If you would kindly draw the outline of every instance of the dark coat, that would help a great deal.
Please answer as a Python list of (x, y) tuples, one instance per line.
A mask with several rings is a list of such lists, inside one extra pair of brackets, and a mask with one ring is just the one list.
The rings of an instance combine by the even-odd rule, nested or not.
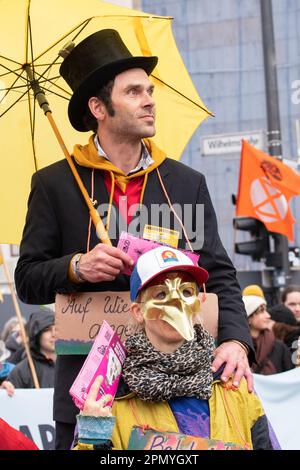
[[(268, 356), (263, 361), (259, 362), (253, 366), (253, 370), (255, 374), (269, 375), (270, 372), (266, 366), (267, 361), (271, 361), (277, 371), (273, 373), (279, 373), (287, 371), (292, 369), (295, 367), (292, 361), (292, 355), (290, 351), (283, 341), (274, 338), (274, 342), (272, 350)], [(255, 340), (254, 345), (255, 347)]]
[(275, 342), (273, 350), (269, 357), (272, 362), (275, 366), (277, 371), (277, 373), (284, 372), (292, 369), (295, 367), (292, 361), (291, 354), (290, 350), (288, 348), (285, 344), (285, 343), (281, 341), (276, 339)]
[[(54, 388), (54, 382), (55, 364), (52, 360), (48, 359), (43, 355), (36, 352), (32, 352), (32, 357), (38, 379), (40, 388)], [(16, 388), (35, 388), (27, 357), (16, 365), (7, 378)]]
[(296, 348), (297, 350), (299, 340), (300, 338), (300, 328), (299, 328), (294, 331), (291, 332), (286, 335), (283, 341), (292, 352), (294, 352)]
[[(54, 313), (48, 310), (44, 312), (33, 312), (30, 316), (28, 323), (26, 324), (26, 328), (29, 339), (30, 349), (37, 376), (39, 384), (41, 388), (53, 388), (54, 384), (54, 367), (55, 363), (50, 359), (48, 359), (40, 352), (39, 343), (40, 335), (45, 329), (54, 324)], [(35, 388), (34, 383), (29, 365), (28, 359), (25, 357), (21, 362), (16, 365), (7, 378), (17, 388)]]
[[(33, 177), (27, 217), (20, 250), (20, 256), (15, 273), (15, 281), (19, 297), (23, 302), (35, 304), (45, 304), (54, 302), (56, 293), (68, 293), (80, 290), (89, 291), (116, 291), (129, 290), (129, 277), (124, 275), (118, 276), (114, 282), (75, 285), (69, 281), (67, 276), (69, 263), (75, 253), (86, 251), (86, 245), (89, 221), (89, 214), (83, 198), (66, 161), (63, 160), (39, 171)], [(167, 159), (158, 167), (172, 204), (189, 204), (193, 209), (193, 217), (195, 221), (196, 204), (202, 204), (204, 208), (204, 243), (200, 253), (200, 265), (207, 269), (210, 275), (206, 291), (217, 293), (219, 300), (219, 343), (233, 338), (242, 341), (249, 345), (253, 353), (253, 348), (239, 286), (236, 279), (236, 272), (223, 247), (219, 238), (216, 218), (206, 184), (204, 176), (198, 172), (172, 159)], [(54, 420), (73, 423), (77, 412), (68, 392), (84, 361), (85, 356), (59, 356), (56, 365), (56, 381), (54, 401)], [(151, 224), (150, 205), (167, 203), (155, 170), (148, 174), (148, 180), (142, 203), (149, 209), (148, 218), (141, 221), (141, 225)], [(95, 191), (94, 198), (100, 203), (108, 203), (109, 199), (102, 171), (95, 170)], [(91, 169), (76, 165), (87, 191), (91, 194)], [(93, 227), (90, 248), (99, 243)], [(110, 237), (113, 245), (117, 245), (118, 237)], [(172, 221), (170, 228), (178, 229), (178, 223)], [(185, 248), (185, 241), (181, 238), (178, 247)], [(183, 217), (183, 223), (188, 224)], [(192, 217), (189, 213), (187, 219)]]
[(10, 351), (11, 355), (9, 358), (9, 362), (13, 363), (14, 364), (18, 364), (24, 357), (25, 351), (23, 345), (18, 343), (14, 336), (14, 332), (10, 334), (5, 342), (5, 344), (6, 348)]

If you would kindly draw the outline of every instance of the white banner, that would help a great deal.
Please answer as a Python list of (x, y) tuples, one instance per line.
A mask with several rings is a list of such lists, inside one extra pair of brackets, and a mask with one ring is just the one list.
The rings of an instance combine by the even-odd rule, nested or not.
[[(299, 432), (300, 414), (300, 367), (290, 371), (269, 376), (258, 375), (254, 374), (255, 389), (263, 404), (267, 416), (274, 430), (282, 449), (285, 450), (300, 450), (300, 436)], [(13, 397), (8, 397), (6, 390), (0, 390), (0, 416), (12, 426), (20, 430), (35, 442), (38, 447), (45, 450), (54, 449), (55, 433), (55, 428), (52, 415), (53, 389), (16, 389)]]
[(300, 436), (299, 432), (300, 414), (300, 368), (298, 368), (282, 373), (267, 376), (254, 374), (254, 381), (255, 389), (263, 404), (265, 412), (274, 430), (282, 449), (285, 450), (300, 450)]
[(28, 437), (35, 442), (39, 449), (44, 450), (50, 450), (54, 449), (55, 439), (55, 426), (52, 418), (53, 410), (53, 389), (16, 389), (13, 397), (8, 397), (6, 390), (0, 390), (0, 417), (14, 428), (19, 430)]

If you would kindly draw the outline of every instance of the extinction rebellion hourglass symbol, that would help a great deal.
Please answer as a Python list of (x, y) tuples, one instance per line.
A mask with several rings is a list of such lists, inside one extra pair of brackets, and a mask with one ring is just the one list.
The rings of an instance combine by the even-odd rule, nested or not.
[(266, 177), (261, 177), (252, 181), (250, 192), (251, 199), (256, 215), (261, 221), (265, 223), (280, 222), (285, 219), (288, 209), (288, 203), (285, 197), (280, 190), (274, 187)]

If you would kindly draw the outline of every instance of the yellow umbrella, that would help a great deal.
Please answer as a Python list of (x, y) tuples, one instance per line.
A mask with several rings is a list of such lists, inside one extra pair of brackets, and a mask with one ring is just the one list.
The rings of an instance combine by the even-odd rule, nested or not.
[(0, 0), (1, 23), (0, 36), (0, 119), (1, 153), (0, 185), (1, 189), (0, 208), (1, 227), (0, 242), (18, 244), (20, 240), (25, 216), (31, 176), (33, 172), (62, 158), (63, 155), (48, 121), (36, 103), (29, 81), (29, 74), (38, 82), (38, 86), (45, 91), (54, 118), (67, 147), (71, 151), (75, 143), (85, 144), (88, 139), (87, 135), (74, 131), (70, 124), (67, 115), (68, 100), (72, 92), (58, 73), (62, 59), (58, 54), (68, 41), (78, 42), (99, 29), (116, 28), (133, 55), (155, 55), (159, 57), (159, 61), (151, 76), (155, 84), (155, 97), (157, 104), (157, 134), (152, 140), (172, 158), (179, 159), (187, 143), (197, 127), (210, 113), (201, 100), (182, 61), (172, 34), (170, 17), (161, 17), (95, 0)]

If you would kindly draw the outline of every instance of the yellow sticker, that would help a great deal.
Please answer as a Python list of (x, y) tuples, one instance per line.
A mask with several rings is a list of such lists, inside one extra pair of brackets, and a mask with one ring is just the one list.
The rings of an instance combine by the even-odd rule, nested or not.
[(149, 224), (145, 225), (143, 234), (143, 238), (161, 243), (166, 244), (175, 248), (179, 247), (178, 246), (179, 236), (179, 232), (174, 230), (169, 229), (162, 227), (147, 225)]

